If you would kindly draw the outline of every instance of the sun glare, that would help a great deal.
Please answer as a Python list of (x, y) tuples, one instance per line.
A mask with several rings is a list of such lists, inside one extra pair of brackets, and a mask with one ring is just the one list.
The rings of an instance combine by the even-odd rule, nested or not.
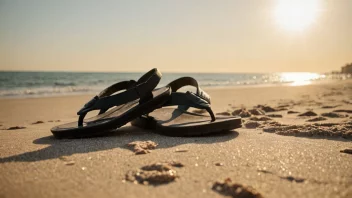
[(274, 11), (274, 19), (280, 27), (286, 30), (291, 31), (303, 31), (314, 23), (318, 17), (320, 10), (320, 0), (277, 0), (277, 2)]
[(316, 73), (296, 73), (292, 72), (290, 73), (282, 73), (280, 76), (282, 82), (286, 82), (290, 83), (291, 86), (298, 86), (311, 84), (313, 80), (316, 80), (320, 78), (320, 75)]

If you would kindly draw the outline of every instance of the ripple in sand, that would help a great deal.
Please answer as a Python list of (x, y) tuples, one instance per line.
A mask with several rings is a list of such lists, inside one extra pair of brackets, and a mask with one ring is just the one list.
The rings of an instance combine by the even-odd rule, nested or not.
[(290, 114), (294, 114), (301, 113), (297, 111), (293, 111), (291, 110), (286, 113)]
[(215, 182), (212, 187), (212, 191), (213, 190), (216, 192), (225, 196), (228, 196), (242, 198), (262, 198), (263, 196), (252, 187), (248, 186), (245, 186), (241, 184), (234, 183), (231, 181), (232, 180), (228, 178), (223, 181), (224, 182), (219, 181)]
[(322, 123), (320, 124), (300, 125), (278, 126), (272, 126), (264, 127), (263, 130), (264, 132), (275, 133), (280, 135), (309, 137), (314, 136), (338, 137), (342, 137), (347, 139), (351, 139), (352, 137), (352, 126), (348, 123), (340, 123), (336, 124), (328, 123)]
[(332, 112), (343, 113), (352, 113), (352, 110), (349, 110), (341, 109), (339, 110), (335, 110)]
[(267, 117), (276, 118), (280, 118), (284, 117), (280, 114), (270, 114), (266, 116), (269, 116)]
[(333, 112), (329, 112), (327, 113), (322, 113), (321, 115), (325, 117), (334, 118), (343, 118), (347, 116), (337, 113)]
[(15, 126), (7, 128), (7, 130), (15, 130), (24, 129), (27, 127), (19, 126)]
[(249, 118), (250, 120), (255, 121), (266, 121), (273, 120), (271, 118), (264, 116), (262, 117), (253, 117)]
[(146, 154), (151, 152), (150, 150), (154, 149), (156, 148), (158, 144), (152, 141), (136, 141), (128, 144), (129, 147), (133, 147), (133, 150), (136, 155), (139, 154)]
[(320, 108), (326, 109), (335, 108), (341, 105), (333, 105), (335, 106), (325, 105), (327, 106), (323, 106)]
[(317, 114), (315, 112), (311, 111), (307, 111), (307, 112), (297, 115), (300, 116), (317, 116)]
[(307, 120), (307, 122), (314, 122), (327, 120), (327, 118), (321, 117), (318, 117), (314, 118)]

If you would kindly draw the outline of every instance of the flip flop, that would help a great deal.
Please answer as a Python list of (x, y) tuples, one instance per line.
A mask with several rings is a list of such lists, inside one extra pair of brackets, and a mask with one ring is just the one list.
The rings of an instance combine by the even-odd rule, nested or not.
[[(210, 105), (210, 96), (198, 86), (198, 82), (192, 77), (183, 77), (172, 82), (168, 85), (171, 89), (172, 92), (167, 102), (163, 104), (163, 107), (178, 105), (178, 108), (160, 108), (147, 115), (143, 115), (131, 122), (132, 125), (138, 127), (152, 130), (152, 131), (163, 135), (172, 136), (196, 136), (230, 130), (241, 127), (242, 122), (240, 117), (227, 116), (215, 117)], [(189, 91), (185, 93), (175, 91), (183, 87), (190, 85), (196, 87), (196, 94)], [(210, 116), (186, 111), (191, 107), (207, 111)]]
[[(74, 138), (87, 137), (99, 135), (120, 127), (141, 115), (146, 114), (161, 106), (161, 105), (167, 101), (171, 93), (170, 87), (164, 87), (154, 90), (161, 78), (161, 73), (156, 69), (152, 69), (152, 70), (143, 75), (137, 82), (133, 80), (119, 82), (107, 88), (84, 105), (82, 109), (79, 110), (77, 114), (79, 115), (78, 121), (57, 126), (52, 128), (51, 131), (56, 138)], [(88, 119), (84, 119), (87, 113), (93, 110), (100, 110), (98, 115), (95, 116)]]

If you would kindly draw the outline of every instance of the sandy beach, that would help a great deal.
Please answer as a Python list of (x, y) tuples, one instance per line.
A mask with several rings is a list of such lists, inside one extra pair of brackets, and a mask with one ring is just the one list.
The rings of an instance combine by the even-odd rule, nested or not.
[[(245, 115), (243, 127), (232, 131), (206, 137), (167, 137), (127, 125), (104, 137), (59, 140), (52, 137), (50, 128), (59, 124), (76, 120), (76, 112), (92, 95), (18, 99), (0, 99), (0, 197), (151, 197), (225, 197), (223, 189), (214, 187), (217, 181), (222, 182), (227, 179), (234, 184), (243, 185), (244, 192), (250, 187), (264, 197), (352, 197), (352, 156), (347, 149), (352, 149), (352, 80), (321, 84), (300, 86), (250, 87), (232, 87), (204, 89), (212, 96), (212, 107), (215, 112), (223, 114)], [(147, 165), (173, 161), (181, 163), (183, 167), (172, 167), (178, 177), (172, 182), (160, 185), (142, 184), (126, 180), (127, 173)], [(136, 155), (127, 145), (133, 141), (154, 141), (158, 146), (148, 154)]]

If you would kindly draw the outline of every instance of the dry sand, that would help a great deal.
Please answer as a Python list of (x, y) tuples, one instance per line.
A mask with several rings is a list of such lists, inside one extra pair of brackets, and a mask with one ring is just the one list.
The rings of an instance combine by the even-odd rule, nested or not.
[[(246, 195), (268, 197), (352, 197), (352, 155), (342, 150), (352, 148), (351, 136), (352, 106), (352, 81), (296, 87), (280, 86), (274, 87), (220, 88), (206, 89), (211, 96), (214, 111), (231, 113), (242, 108), (247, 112), (257, 113), (262, 111), (253, 110), (253, 106), (274, 111), (244, 119), (250, 126), (214, 136), (181, 138), (163, 136), (129, 126), (118, 129), (109, 136), (83, 139), (57, 140), (51, 136), (50, 128), (58, 124), (77, 119), (75, 112), (92, 96), (76, 96), (22, 99), (0, 99), (0, 197), (155, 197), (223, 197), (227, 195)], [(156, 163), (175, 161), (185, 165), (181, 168), (172, 168), (172, 172), (167, 172), (167, 177), (175, 173), (175, 177), (164, 184), (152, 185), (145, 183), (126, 181), (126, 174)], [(328, 128), (324, 125), (315, 133), (299, 130), (281, 135), (265, 132), (262, 128), (298, 125), (306, 131), (310, 128), (301, 124), (338, 123), (338, 125), (327, 125), (338, 129)], [(137, 155), (126, 145), (130, 142), (151, 140), (158, 146), (149, 153)], [(313, 111), (318, 116), (302, 117), (297, 114)], [(162, 180), (165, 175), (156, 171), (152, 178)], [(331, 112), (343, 115), (336, 118), (322, 116)], [(317, 117), (325, 117), (314, 122), (306, 122)], [(224, 181), (230, 181), (225, 189), (221, 189)], [(320, 129), (332, 130), (324, 133), (319, 133)], [(282, 115), (271, 117), (267, 116), (271, 114)], [(6, 130), (11, 127), (16, 127), (11, 130)], [(300, 113), (287, 113), (295, 111)]]

